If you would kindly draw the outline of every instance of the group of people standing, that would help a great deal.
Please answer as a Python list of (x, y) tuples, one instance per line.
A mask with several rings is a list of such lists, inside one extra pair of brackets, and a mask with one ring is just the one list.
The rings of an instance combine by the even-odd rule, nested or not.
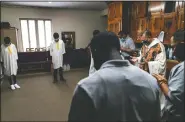
[[(89, 45), (89, 47), (91, 54), (91, 64), (88, 77), (82, 80), (77, 84), (71, 104), (68, 121), (162, 121), (166, 122), (173, 121), (185, 121), (184, 106), (184, 62), (185, 58), (184, 49), (184, 38), (185, 30), (177, 30), (171, 38), (170, 45), (173, 47), (174, 55), (179, 62), (179, 64), (173, 67), (170, 73), (168, 80), (165, 78), (166, 66), (166, 55), (164, 46), (160, 40), (156, 38), (152, 38), (152, 33), (148, 30), (143, 32), (141, 39), (144, 42), (138, 57), (129, 55), (135, 48), (134, 42), (128, 35), (121, 31), (118, 36), (112, 32), (99, 32), (95, 35), (93, 37)], [(161, 101), (161, 96), (164, 95), (164, 101)]]
[[(19, 89), (20, 87), (17, 82), (16, 78), (18, 67), (17, 63), (18, 57), (18, 55), (16, 47), (11, 41), (10, 37), (5, 37), (4, 40), (4, 44), (1, 45), (1, 54), (0, 59), (1, 57), (0, 63), (1, 61), (1, 66), (5, 75), (8, 76), (9, 84), (10, 82), (10, 87), (12, 90)], [(59, 39), (59, 35), (58, 33), (54, 33), (53, 35), (54, 41), (53, 40), (50, 46), (50, 54), (52, 57), (52, 62), (54, 71), (53, 73), (54, 81), (52, 82), (56, 83), (58, 80), (58, 72), (59, 74), (60, 80), (65, 82), (66, 80), (63, 76), (63, 54), (65, 54), (65, 45), (63, 41)]]
[[(75, 89), (73, 98), (71, 104), (68, 121), (162, 121), (184, 121), (184, 62), (185, 58), (184, 49), (185, 46), (184, 41), (184, 30), (177, 30), (171, 38), (171, 45), (174, 50), (174, 55), (179, 62), (171, 71), (168, 80), (165, 78), (166, 64), (166, 57), (164, 45), (156, 38), (152, 38), (152, 33), (148, 30), (144, 31), (141, 38), (143, 41), (143, 45), (141, 49), (139, 57), (129, 55), (135, 50), (135, 44), (131, 37), (128, 36), (128, 33), (122, 31), (117, 35), (112, 32), (101, 32), (96, 29), (93, 33), (93, 38), (88, 46), (91, 54), (91, 62), (89, 76), (78, 83)], [(4, 73), (8, 76), (11, 89), (14, 90), (21, 87), (17, 83), (16, 77), (18, 68), (17, 63), (18, 58), (16, 46), (11, 43), (11, 39), (8, 37), (4, 37), (4, 42), (1, 46), (1, 63), (4, 69)], [(53, 75), (55, 84), (58, 80), (58, 72), (61, 81), (66, 81), (63, 75), (63, 54), (65, 54), (65, 45), (63, 41), (59, 39), (59, 34), (54, 32), (53, 36), (54, 40), (50, 46), (50, 55), (52, 56), (52, 60), (54, 71)], [(162, 93), (165, 97), (164, 102), (164, 106), (161, 108), (160, 94)]]

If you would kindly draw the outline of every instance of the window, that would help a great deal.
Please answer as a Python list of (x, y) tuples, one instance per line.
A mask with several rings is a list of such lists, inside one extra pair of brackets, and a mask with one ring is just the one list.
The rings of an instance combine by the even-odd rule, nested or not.
[(21, 30), (23, 45), (24, 51), (26, 51), (26, 48), (48, 48), (50, 44), (52, 39), (51, 32), (51, 20), (35, 19), (20, 19), (21, 26)]

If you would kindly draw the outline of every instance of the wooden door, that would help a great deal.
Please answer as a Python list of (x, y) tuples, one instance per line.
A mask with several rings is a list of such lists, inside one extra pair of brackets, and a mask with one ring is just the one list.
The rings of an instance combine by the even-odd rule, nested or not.
[(109, 3), (108, 22), (108, 31), (111, 31), (116, 33), (116, 34), (120, 33), (118, 32), (121, 31), (122, 27), (122, 18), (123, 20), (122, 15), (122, 9), (123, 5), (122, 2), (114, 2), (110, 4)]
[(147, 26), (147, 22), (146, 18), (139, 18), (138, 21), (139, 19), (138, 31), (141, 31), (142, 32), (146, 30)]
[(122, 2), (115, 2), (115, 18), (122, 18)]
[(179, 12), (178, 13), (177, 18), (178, 16), (178, 21), (177, 28), (180, 29), (185, 29), (184, 26), (184, 13), (185, 15), (184, 10), (183, 10)]
[(110, 21), (114, 20), (115, 16), (115, 3), (111, 3), (108, 8), (108, 21)]
[(143, 2), (137, 2), (137, 10), (138, 18), (145, 17), (146, 16), (146, 12), (147, 2), (145, 1), (141, 1)]
[(137, 23), (137, 19), (131, 19), (131, 36), (134, 41), (137, 41), (137, 25), (138, 27)]
[(114, 32), (114, 24), (113, 23), (109, 23), (108, 26), (108, 31)]
[(159, 15), (152, 16), (151, 19), (151, 29), (152, 35), (153, 37), (157, 37), (159, 33), (160, 33), (163, 28), (164, 18), (161, 14), (157, 14)]
[(122, 29), (122, 24), (121, 26), (122, 20), (118, 20), (120, 21), (116, 21), (114, 24), (114, 31), (118, 36), (118, 34)]
[(164, 13), (165, 2), (163, 1), (150, 1), (149, 3), (149, 7), (148, 8), (152, 15), (154, 15)]
[(138, 10), (137, 6), (138, 8), (137, 3), (138, 2), (134, 2), (132, 5), (131, 16), (132, 19), (136, 19), (137, 17), (137, 11), (138, 13), (137, 9)]
[(164, 33), (165, 31), (164, 43), (170, 44), (168, 43), (170, 43), (170, 39), (175, 31), (177, 30), (177, 19), (176, 14), (174, 11), (173, 13), (165, 14), (164, 17)]

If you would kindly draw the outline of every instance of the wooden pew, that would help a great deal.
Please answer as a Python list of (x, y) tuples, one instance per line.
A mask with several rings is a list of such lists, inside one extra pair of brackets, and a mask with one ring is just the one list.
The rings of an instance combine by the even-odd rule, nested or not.
[(19, 52), (18, 55), (19, 59), (18, 60), (18, 73), (21, 73), (26, 72), (24, 73), (31, 71), (37, 72), (38, 71), (43, 71), (50, 72), (51, 63), (51, 59), (49, 55), (49, 52), (47, 51), (43, 52)]

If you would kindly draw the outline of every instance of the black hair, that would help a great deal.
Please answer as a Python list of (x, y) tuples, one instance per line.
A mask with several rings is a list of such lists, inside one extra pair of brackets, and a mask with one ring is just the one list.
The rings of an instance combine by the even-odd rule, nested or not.
[(93, 39), (91, 41), (90, 45), (91, 49), (100, 49), (105, 51), (109, 51), (114, 48), (116, 48), (119, 52), (120, 48), (120, 44), (119, 39), (115, 33), (111, 32), (110, 32), (104, 31), (106, 32), (100, 32), (97, 36), (93, 37)]
[(55, 32), (53, 35), (54, 39), (58, 39), (59, 38), (59, 34)]
[(177, 30), (173, 35), (175, 41), (185, 41), (185, 38), (184, 40), (185, 36), (184, 38), (185, 34), (185, 31), (181, 29), (179, 30)]
[(94, 30), (93, 32), (93, 36), (95, 36), (101, 32), (98, 30)]
[(4, 37), (4, 43), (6, 44), (10, 44), (11, 40), (10, 37)]
[(176, 46), (175, 50), (174, 51), (174, 56), (177, 56), (175, 57), (181, 61), (184, 61), (185, 59), (185, 52), (184, 54), (185, 43), (178, 43)]
[(128, 35), (128, 32), (126, 31), (120, 31), (118, 34), (118, 35), (123, 36), (124, 35)]
[(152, 36), (152, 34), (150, 30), (145, 30), (142, 35), (145, 34), (146, 37), (151, 38)]

